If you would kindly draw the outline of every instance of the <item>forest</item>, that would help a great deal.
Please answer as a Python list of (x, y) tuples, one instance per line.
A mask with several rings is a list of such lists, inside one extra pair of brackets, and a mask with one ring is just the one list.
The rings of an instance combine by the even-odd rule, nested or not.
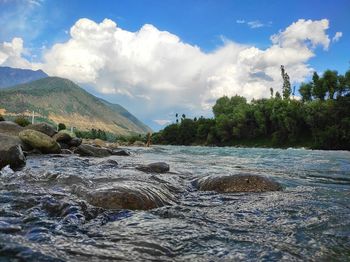
[(246, 98), (237, 95), (230, 98), (226, 96), (219, 98), (213, 107), (214, 118), (206, 118), (202, 117), (191, 119), (176, 114), (175, 123), (169, 125), (162, 130), (152, 135), (152, 142), (156, 144), (187, 145), (232, 146), (267, 147), (303, 147), (315, 149), (344, 150), (350, 150), (350, 69), (343, 75), (333, 70), (327, 70), (320, 77), (315, 71), (310, 82), (301, 84), (299, 88), (299, 100), (295, 95), (295, 90), (292, 90), (289, 77), (282, 65), (281, 74), (283, 80), (282, 93), (276, 92), (270, 88), (270, 98), (253, 100), (248, 102)]

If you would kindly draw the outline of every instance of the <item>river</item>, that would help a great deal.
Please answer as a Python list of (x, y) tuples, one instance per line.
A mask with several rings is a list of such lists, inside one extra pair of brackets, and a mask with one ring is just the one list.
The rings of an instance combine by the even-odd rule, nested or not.
[[(26, 166), (23, 170), (15, 172), (7, 168), (2, 170), (0, 176), (0, 261), (220, 261), (350, 261), (350, 151), (318, 151), (298, 149), (217, 148), (203, 147), (155, 146), (150, 148), (130, 148), (132, 157), (114, 156), (107, 158), (87, 158), (67, 155), (35, 156), (28, 157)], [(235, 174), (240, 172), (264, 175), (282, 184), (283, 191), (260, 193), (249, 193), (221, 194), (213, 192), (201, 192), (196, 189), (194, 181), (202, 176)], [(95, 201), (94, 197), (121, 185), (126, 190), (134, 188), (146, 187), (149, 194), (160, 195), (161, 207), (147, 210), (131, 210), (110, 208), (107, 200)], [(171, 172), (164, 174), (146, 174), (135, 170), (135, 166), (160, 161), (169, 163)]]

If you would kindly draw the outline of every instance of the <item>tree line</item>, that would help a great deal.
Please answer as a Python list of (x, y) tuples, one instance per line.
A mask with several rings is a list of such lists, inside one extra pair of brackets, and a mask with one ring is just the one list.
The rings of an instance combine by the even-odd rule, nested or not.
[(226, 96), (219, 98), (213, 108), (214, 118), (206, 118), (202, 117), (191, 119), (184, 117), (179, 121), (166, 127), (152, 136), (152, 142), (156, 144), (187, 145), (246, 146), (282, 147), (299, 146), (318, 149), (350, 150), (350, 69), (343, 75), (331, 70), (327, 70), (320, 76), (315, 72), (310, 82), (301, 84), (299, 90), (301, 100), (294, 99), (294, 91), (291, 87), (289, 77), (282, 65), (281, 72), (283, 82), (282, 95), (278, 92), (274, 93), (272, 87), (270, 91), (272, 96), (268, 99), (259, 99), (249, 102), (243, 97), (237, 95), (230, 98)]

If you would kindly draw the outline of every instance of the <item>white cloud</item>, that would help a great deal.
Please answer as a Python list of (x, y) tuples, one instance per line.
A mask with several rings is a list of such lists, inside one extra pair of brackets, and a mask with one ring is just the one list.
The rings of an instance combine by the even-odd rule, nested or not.
[(332, 42), (338, 42), (343, 35), (343, 33), (341, 32), (336, 32), (336, 33), (332, 39)]
[(0, 44), (0, 65), (5, 66), (15, 67), (26, 68), (32, 68), (32, 64), (24, 58), (23, 59), (23, 55), (27, 52), (26, 51), (23, 46), (23, 40), (20, 38), (12, 38), (14, 39), (10, 42), (4, 42)]
[[(77, 21), (70, 31), (70, 39), (63, 43), (56, 44), (47, 50), (44, 56), (41, 67), (49, 74), (69, 78), (81, 84), (88, 85), (95, 88), (96, 92), (114, 97), (118, 96), (128, 108), (132, 108), (135, 114), (144, 118), (161, 120), (167, 118), (167, 113), (174, 111), (188, 113), (192, 115), (208, 114), (216, 99), (224, 95), (232, 96), (236, 94), (245, 96), (249, 99), (266, 97), (270, 96), (270, 86), (276, 91), (281, 91), (280, 65), (283, 64), (294, 83), (303, 81), (310, 74), (312, 70), (307, 63), (310, 58), (314, 56), (314, 48), (319, 45), (328, 48), (330, 40), (326, 32), (329, 23), (326, 19), (315, 21), (301, 19), (271, 37), (272, 45), (266, 49), (262, 49), (249, 45), (242, 45), (226, 39), (221, 47), (209, 53), (204, 52), (197, 46), (185, 43), (177, 36), (169, 32), (158, 30), (155, 26), (147, 24), (134, 33), (118, 27), (114, 21), (105, 18), (100, 24), (85, 18)], [(15, 59), (21, 58), (21, 52), (4, 52), (0, 49), (5, 54), (7, 63), (13, 65), (27, 62)], [(17, 44), (12, 44), (14, 50)]]
[(157, 120), (152, 120), (159, 125), (164, 126), (172, 122), (171, 120), (165, 119), (155, 119)]
[(299, 19), (298, 21), (293, 23), (282, 32), (277, 33), (271, 37), (273, 44), (277, 44), (282, 47), (288, 47), (298, 49), (301, 47), (306, 47), (306, 43), (311, 43), (313, 48), (314, 47), (319, 44), (323, 46), (327, 50), (330, 42), (329, 36), (325, 32), (329, 27), (329, 20), (325, 19), (315, 21), (309, 20)]
[(271, 21), (267, 23), (264, 23), (259, 20), (247, 21), (243, 19), (239, 19), (235, 21), (237, 22), (235, 23), (240, 24), (245, 24), (252, 29), (262, 28), (263, 27), (267, 27), (272, 25), (272, 22)]
[(263, 27), (266, 25), (264, 24), (258, 20), (254, 20), (256, 21), (251, 21), (247, 22), (247, 25), (251, 28), (253, 28), (251, 29)]

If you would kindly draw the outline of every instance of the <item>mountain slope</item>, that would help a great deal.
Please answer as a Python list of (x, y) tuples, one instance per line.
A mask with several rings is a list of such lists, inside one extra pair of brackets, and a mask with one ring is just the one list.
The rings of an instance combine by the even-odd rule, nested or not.
[(123, 135), (134, 133), (145, 133), (152, 130), (142, 123), (135, 117), (119, 105), (115, 105), (100, 99), (92, 95), (69, 80), (56, 77), (49, 77), (9, 88), (0, 90), (0, 113), (7, 115), (25, 114), (30, 115), (33, 110), (37, 115), (50, 120), (56, 123), (62, 123), (84, 130), (95, 128)]
[(33, 71), (34, 70), (6, 67), (0, 67), (0, 88), (3, 88), (12, 86), (25, 83), (48, 77), (48, 75), (41, 70)]

